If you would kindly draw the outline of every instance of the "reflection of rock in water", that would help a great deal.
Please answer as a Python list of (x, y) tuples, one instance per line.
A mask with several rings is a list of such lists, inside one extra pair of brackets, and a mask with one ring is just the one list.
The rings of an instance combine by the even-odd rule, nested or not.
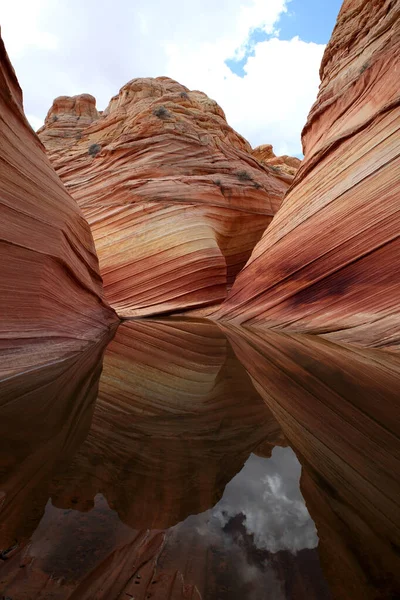
[(252, 385), (247, 374), (238, 362), (224, 336), (214, 324), (204, 321), (170, 321), (129, 322), (121, 325), (105, 356), (99, 394), (90, 431), (86, 440), (65, 475), (55, 483), (52, 493), (53, 503), (57, 506), (85, 509), (90, 507), (96, 494), (102, 493), (123, 521), (134, 527), (166, 528), (194, 513), (199, 513), (213, 506), (219, 499), (227, 482), (240, 470), (253, 448), (268, 439), (272, 447), (280, 432), (276, 422)]
[[(152, 584), (159, 558), (168, 537), (165, 531), (146, 532), (147, 527), (169, 527), (191, 514), (207, 510), (219, 499), (227, 482), (239, 471), (253, 449), (282, 438), (279, 426), (254, 389), (247, 374), (238, 362), (220, 329), (208, 322), (168, 320), (133, 322), (122, 324), (106, 352), (97, 403), (93, 412), (84, 413), (91, 422), (85, 419), (80, 430), (85, 439), (68, 467), (59, 468), (50, 483), (44, 477), (36, 484), (34, 468), (25, 470), (25, 484), (19, 491), (22, 519), (31, 532), (37, 526), (38, 518), (29, 525), (26, 520), (26, 503), (36, 503), (41, 517), (50, 492), (52, 501), (32, 538), (32, 544), (7, 563), (3, 569), (8, 595), (27, 599), (37, 592), (37, 599), (51, 591), (55, 598), (115, 598), (120, 593), (131, 593), (138, 597), (138, 590)], [(190, 584), (190, 570), (183, 586), (180, 566), (165, 571), (162, 586), (171, 586), (171, 598), (186, 598)], [(80, 412), (76, 411), (77, 423), (71, 415), (67, 424), (70, 431), (78, 427)], [(21, 595), (19, 564), (25, 564), (23, 589), (26, 596)], [(190, 560), (190, 547), (186, 546), (182, 564)], [(72, 454), (59, 449), (65, 465)], [(34, 492), (25, 499), (25, 490), (34, 486)], [(51, 447), (52, 459), (58, 459), (55, 445)], [(193, 599), (200, 596), (192, 585)], [(69, 410), (73, 412), (74, 400), (70, 398)], [(43, 449), (41, 456), (43, 464), (47, 458)], [(132, 578), (138, 569), (141, 579)], [(51, 406), (46, 406), (52, 423)], [(124, 523), (139, 530), (131, 530)]]
[(84, 439), (89, 429), (97, 393), (102, 364), (102, 355), (111, 336), (106, 336), (103, 340), (90, 346), (83, 352), (58, 358), (59, 347), (55, 344), (51, 363), (9, 378), (0, 382), (0, 488), (4, 496), (0, 500), (0, 550), (8, 548), (17, 539), (20, 545), (27, 540), (41, 519), (49, 494), (50, 480), (54, 473), (68, 463)]
[[(200, 515), (190, 517), (169, 531), (165, 548), (159, 559), (159, 567), (163, 570), (185, 567), (185, 578), (196, 584), (204, 600), (240, 600), (250, 598), (254, 600), (264, 600), (267, 595), (275, 600), (296, 599), (324, 600), (331, 597), (324, 581), (319, 563), (315, 528), (306, 510), (299, 488), (300, 466), (292, 450), (275, 448), (271, 459), (267, 460), (251, 455), (242, 470), (226, 487), (221, 501), (212, 509)], [(269, 490), (268, 478), (280, 479), (281, 485), (274, 490), (274, 496), (265, 497), (264, 492)], [(292, 515), (298, 512), (300, 502), (305, 516), (295, 523)], [(284, 494), (286, 501), (282, 507), (278, 501)]]
[[(251, 456), (242, 470), (227, 487), (220, 503), (205, 513), (189, 517), (183, 522), (165, 531), (133, 530), (121, 523), (115, 511), (110, 511), (102, 495), (96, 495), (94, 508), (88, 512), (58, 509), (49, 504), (46, 513), (34, 535), (27, 555), (36, 559), (28, 566), (30, 593), (37, 588), (44, 594), (37, 597), (43, 600), (50, 589), (57, 597), (83, 600), (116, 598), (131, 594), (137, 599), (158, 598), (218, 600), (264, 600), (266, 589), (274, 600), (290, 600), (294, 599), (325, 600), (330, 598), (321, 573), (316, 549), (307, 549), (308, 536), (297, 542), (296, 552), (284, 547), (279, 552), (272, 552), (250, 532), (246, 521), (250, 516), (250, 511), (270, 513), (268, 521), (278, 518), (275, 530), (281, 527), (280, 540), (289, 523), (276, 512), (276, 502), (266, 502), (262, 494), (256, 495), (263, 488), (256, 485), (250, 490), (251, 506), (246, 507), (246, 515), (241, 513), (246, 487), (260, 474), (264, 479), (279, 472), (288, 502), (296, 504), (301, 496), (298, 487), (299, 464), (292, 451), (286, 448), (284, 456), (275, 450), (271, 460)], [(20, 589), (18, 580), (11, 580), (6, 592), (11, 594)], [(19, 571), (18, 563), (14, 568), (10, 564), (9, 575)], [(219, 517), (222, 509), (226, 518), (223, 523)], [(243, 488), (242, 496), (237, 497), (236, 490)], [(47, 544), (51, 552), (43, 551)], [(285, 515), (290, 518), (290, 510)]]
[(287, 335), (259, 331), (253, 328), (241, 328), (224, 327), (238, 357), (246, 367), (261, 395), (281, 425), (286, 437), (298, 455), (303, 467), (302, 490), (312, 517), (316, 523), (320, 540), (320, 554), (335, 597), (365, 600), (391, 597), (400, 590), (400, 558), (397, 549), (400, 545), (400, 484), (397, 476), (400, 471), (400, 425), (398, 405), (398, 391), (400, 387), (400, 361), (397, 356), (375, 350), (349, 349), (312, 336)]

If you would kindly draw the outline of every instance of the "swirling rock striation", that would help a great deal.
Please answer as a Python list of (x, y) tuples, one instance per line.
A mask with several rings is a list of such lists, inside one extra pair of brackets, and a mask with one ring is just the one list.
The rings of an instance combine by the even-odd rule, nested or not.
[[(42, 145), (24, 116), (22, 105), (22, 93), (2, 41), (0, 39), (0, 183), (1, 187), (0, 210), (0, 340), (2, 355), (0, 375), (8, 375), (21, 369), (47, 362), (59, 351), (65, 352), (82, 348), (91, 339), (100, 336), (116, 316), (103, 299), (102, 284), (90, 229), (76, 203), (66, 191), (51, 165)], [(60, 344), (56, 351), (53, 343), (45, 350), (49, 341)]]
[(326, 49), (320, 70), (322, 82), (317, 100), (312, 108), (302, 135), (305, 158), (288, 194), (273, 221), (254, 250), (248, 263), (237, 279), (224, 308), (217, 317), (264, 327), (274, 327), (322, 334), (334, 340), (368, 346), (398, 349), (400, 342), (400, 279), (398, 275), (400, 252), (400, 213), (398, 201), (400, 190), (400, 97), (398, 79), (400, 68), (400, 2), (385, 0), (345, 0), (331, 39)]
[[(107, 350), (99, 385), (104, 345), (99, 343), (84, 352), (0, 387), (8, 403), (0, 409), (0, 510), (0, 556), (4, 552), (5, 560), (1, 563), (0, 588), (5, 595), (23, 600), (52, 598), (73, 600), (117, 598), (120, 594), (145, 600), (150, 593), (175, 600), (208, 598), (198, 590), (206, 589), (214, 596), (223, 582), (226, 569), (226, 548), (211, 541), (192, 527), (170, 528), (191, 514), (209, 510), (220, 498), (226, 484), (242, 467), (253, 449), (262, 445), (265, 452), (282, 439), (280, 427), (253, 387), (245, 369), (241, 367), (224, 335), (214, 323), (204, 321), (142, 321), (122, 323)], [(235, 577), (245, 586), (248, 578), (244, 570)], [(199, 523), (206, 529), (209, 518), (207, 511)], [(98, 401), (92, 402), (99, 387)]]
[(372, 600), (397, 597), (400, 589), (400, 486), (397, 475), (400, 469), (400, 421), (398, 407), (398, 391), (400, 384), (400, 361), (397, 355), (372, 349), (341, 346), (316, 336), (297, 334), (285, 334), (248, 327), (237, 327), (230, 325), (223, 326), (237, 355), (250, 374), (257, 389), (281, 426), (289, 445), (294, 449), (302, 465), (301, 489), (309, 511), (318, 531), (320, 559), (334, 599)]
[[(107, 299), (122, 317), (128, 317), (177, 311), (220, 303), (225, 297), (229, 288), (278, 208), (293, 176), (262, 164), (253, 157), (249, 143), (228, 125), (222, 109), (202, 92), (193, 91), (166, 77), (130, 80), (111, 101), (105, 111), (90, 124), (94, 111), (87, 103), (87, 95), (58, 99), (50, 110), (44, 127), (38, 132), (59, 175), (84, 212), (93, 233)], [(65, 108), (65, 115), (59, 114), (61, 103)], [(88, 108), (81, 117), (81, 106)]]
[(267, 442), (271, 448), (282, 440), (280, 428), (255, 391), (246, 372), (237, 361), (224, 335), (215, 324), (205, 321), (146, 321), (124, 322), (119, 328), (105, 355), (98, 399), (87, 438), (61, 480), (54, 486), (52, 496), (54, 505), (89, 510), (97, 494), (102, 494), (124, 523), (134, 528), (166, 529), (192, 514), (199, 513), (213, 506), (220, 498), (226, 484), (241, 468), (253, 449)]
[(52, 361), (28, 370), (23, 366), (20, 371), (0, 381), (0, 555), (17, 542), (19, 549), (23, 548), (44, 514), (49, 495), (49, 483), (53, 475), (70, 461), (88, 433), (92, 419), (102, 365), (102, 355), (113, 332), (108, 332), (97, 341), (89, 344), (84, 350), (64, 356), (60, 351), (57, 342), (53, 343)]

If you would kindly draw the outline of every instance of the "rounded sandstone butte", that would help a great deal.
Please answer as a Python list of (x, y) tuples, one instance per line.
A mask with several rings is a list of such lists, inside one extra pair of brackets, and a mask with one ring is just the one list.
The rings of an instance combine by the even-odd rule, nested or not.
[(91, 339), (99, 337), (115, 318), (113, 311), (104, 303), (101, 280), (93, 242), (89, 227), (76, 203), (66, 191), (51, 165), (40, 142), (25, 117), (22, 106), (22, 93), (3, 44), (0, 38), (0, 179), (1, 187), (0, 210), (0, 236), (1, 252), (0, 273), (0, 339), (7, 339), (7, 351), (2, 358), (1, 375), (14, 373), (36, 363), (54, 360), (57, 348), (48, 342), (63, 342), (62, 353), (81, 348)]
[(185, 310), (220, 303), (278, 208), (292, 180), (286, 173), (274, 171), (258, 162), (253, 156), (250, 144), (229, 126), (219, 105), (200, 91), (192, 91), (168, 77), (134, 79), (122, 87), (99, 118), (83, 130), (81, 137), (66, 148), (63, 138), (49, 140), (46, 125), (39, 133), (56, 170), (82, 209), (92, 229), (107, 299), (122, 317), (130, 317)]
[(81, 94), (76, 96), (61, 96), (55, 99), (52, 106), (48, 112), (44, 124), (37, 132), (47, 149), (55, 149), (68, 147), (81, 137), (82, 131), (94, 121), (99, 118), (100, 114), (97, 110), (96, 105), (96, 100), (91, 94)]
[(256, 247), (249, 262), (237, 279), (225, 305), (216, 317), (264, 327), (275, 327), (321, 334), (335, 340), (369, 346), (398, 349), (400, 344), (400, 279), (398, 273), (400, 254), (400, 213), (397, 206), (400, 189), (400, 91), (397, 74), (400, 70), (400, 2), (384, 0), (345, 0), (323, 58), (320, 72), (322, 80), (317, 100), (312, 108), (302, 135), (305, 158), (282, 207)]
[(273, 153), (273, 145), (267, 144), (256, 147), (252, 152), (253, 156), (264, 165), (268, 165), (279, 172), (285, 173), (290, 176), (294, 177), (298, 170), (301, 164), (301, 160), (296, 157), (292, 157), (287, 155), (277, 156)]

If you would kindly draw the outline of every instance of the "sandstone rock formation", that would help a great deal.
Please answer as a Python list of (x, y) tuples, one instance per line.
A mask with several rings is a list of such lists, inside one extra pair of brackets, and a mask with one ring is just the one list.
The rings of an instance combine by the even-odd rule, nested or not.
[[(1, 187), (0, 210), (0, 339), (4, 354), (0, 368), (1, 375), (9, 375), (20, 369), (48, 361), (57, 353), (55, 343), (60, 344), (57, 350), (65, 352), (83, 347), (91, 338), (99, 336), (115, 317), (114, 313), (103, 301), (101, 280), (91, 232), (75, 201), (69, 196), (51, 165), (42, 145), (24, 116), (22, 105), (22, 93), (3, 44), (0, 39), (0, 179)], [(46, 345), (51, 339), (52, 343), (47, 352)]]
[(400, 387), (400, 361), (397, 356), (377, 350), (342, 347), (316, 336), (261, 331), (251, 327), (241, 328), (228, 325), (224, 327), (238, 357), (247, 369), (256, 387), (281, 426), (289, 443), (296, 452), (303, 467), (301, 489), (311, 516), (317, 526), (321, 561), (334, 599), (372, 600), (397, 597), (400, 587), (400, 485), (398, 477), (400, 470), (400, 423), (398, 407), (398, 391)]
[(398, 203), (400, 188), (400, 89), (398, 83), (400, 64), (400, 2), (387, 0), (345, 0), (321, 65), (321, 87), (303, 132), (304, 161), (281, 208), (252, 254), (251, 258), (237, 280), (219, 317), (264, 327), (273, 327), (324, 334), (331, 339), (369, 346), (398, 348), (400, 343), (400, 279), (398, 272), (400, 253), (400, 213)]
[(55, 99), (51, 108), (46, 117), (44, 125), (38, 132), (43, 143), (48, 151), (55, 150), (69, 146), (81, 138), (83, 130), (91, 124), (94, 120), (98, 119), (101, 113), (97, 111), (95, 98), (89, 94), (84, 94), (71, 97), (65, 96), (61, 96)]
[(301, 160), (296, 157), (292, 157), (287, 155), (277, 156), (274, 154), (272, 145), (268, 144), (256, 147), (252, 152), (252, 155), (260, 162), (265, 165), (268, 165), (278, 172), (282, 172), (294, 177), (298, 170), (301, 164)]
[(222, 109), (202, 92), (192, 91), (165, 76), (153, 79), (135, 79), (126, 84), (110, 102), (103, 114), (89, 124), (96, 111), (86, 96), (57, 99), (48, 114), (45, 125), (38, 133), (46, 147), (53, 165), (68, 189), (81, 207), (93, 233), (107, 299), (120, 315), (126, 317), (176, 311), (219, 303), (226, 297), (227, 291), (277, 210), (292, 179), (288, 174), (263, 165), (252, 156), (250, 145), (227, 124)]

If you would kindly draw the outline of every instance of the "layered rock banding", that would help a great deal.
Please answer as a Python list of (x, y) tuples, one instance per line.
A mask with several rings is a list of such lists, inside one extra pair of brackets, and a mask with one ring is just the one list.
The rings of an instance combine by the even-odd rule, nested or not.
[(309, 511), (318, 531), (320, 559), (334, 599), (372, 600), (397, 597), (400, 587), (400, 487), (398, 476), (400, 469), (400, 423), (398, 407), (398, 391), (400, 387), (400, 361), (398, 356), (372, 349), (343, 347), (316, 336), (285, 334), (253, 328), (242, 328), (226, 325), (225, 330), (239, 359), (247, 369), (257, 389), (278, 421), (291, 447), (295, 450), (302, 465), (301, 489)]
[[(210, 321), (128, 321), (121, 325), (106, 352), (97, 403), (93, 404), (93, 393), (97, 388), (103, 347), (99, 344), (87, 352), (68, 359), (58, 371), (54, 365), (25, 380), (25, 386), (8, 388), (8, 405), (0, 410), (0, 440), (4, 447), (3, 461), (0, 465), (1, 489), (5, 490), (0, 523), (0, 550), (6, 550), (0, 578), (2, 592), (22, 599), (54, 597), (59, 599), (114, 598), (123, 593), (144, 599), (158, 580), (161, 597), (201, 599), (193, 582), (194, 576), (214, 590), (215, 581), (206, 579), (206, 569), (219, 569), (222, 558), (210, 556), (207, 542), (193, 548), (191, 532), (184, 530), (185, 557), (176, 534), (164, 530), (194, 513), (209, 510), (220, 498), (226, 484), (241, 468), (253, 449), (262, 446), (265, 453), (282, 439), (280, 427), (253, 387), (245, 370), (240, 366), (222, 332)], [(26, 414), (29, 428), (20, 420), (19, 413)], [(47, 427), (40, 427), (45, 412)], [(58, 388), (58, 402), (53, 401)]]
[(43, 516), (50, 493), (50, 482), (53, 476), (70, 461), (87, 435), (92, 419), (102, 365), (102, 355), (113, 332), (104, 335), (99, 341), (90, 344), (82, 351), (63, 356), (57, 353), (57, 344), (54, 345), (52, 361), (27, 371), (25, 366), (11, 377), (0, 380), (0, 556), (17, 542), (19, 550), (24, 547)]
[(0, 39), (0, 181), (1, 187), (0, 210), (0, 338), (3, 355), (0, 368), (1, 375), (9, 375), (25, 367), (47, 362), (59, 352), (82, 348), (91, 338), (100, 337), (108, 325), (116, 318), (114, 312), (104, 302), (100, 275), (92, 237), (89, 227), (76, 203), (67, 192), (52, 167), (42, 145), (24, 116), (22, 105), (22, 93), (3, 44)]
[(249, 261), (235, 283), (224, 308), (217, 316), (240, 323), (323, 334), (333, 340), (394, 349), (400, 345), (400, 279), (398, 275), (400, 252), (400, 213), (398, 203), (400, 188), (400, 99), (397, 73), (400, 69), (400, 3), (387, 0), (367, 1), (345, 0), (331, 39), (326, 49), (320, 70), (322, 82), (317, 100), (312, 108), (302, 135), (305, 158), (291, 188), (275, 218), (254, 250)]
[[(96, 246), (107, 299), (122, 317), (128, 317), (175, 311), (219, 303), (224, 299), (229, 288), (278, 208), (292, 179), (287, 173), (262, 164), (252, 156), (250, 145), (227, 124), (222, 109), (202, 92), (192, 91), (165, 76), (153, 79), (135, 79), (126, 84), (110, 102), (104, 113), (83, 129), (84, 118), (88, 121), (95, 115), (93, 105), (88, 105), (87, 96), (57, 99), (38, 133), (46, 147), (53, 165), (68, 189), (80, 206), (91, 227)], [(61, 104), (67, 113), (60, 114)]]
[(260, 162), (265, 165), (268, 165), (278, 172), (282, 172), (294, 177), (298, 170), (301, 164), (301, 160), (299, 158), (286, 155), (278, 156), (274, 154), (272, 145), (267, 144), (256, 147), (252, 152), (252, 155)]
[(246, 372), (237, 361), (225, 337), (215, 324), (205, 321), (138, 321), (122, 323), (105, 355), (98, 397), (90, 431), (85, 442), (61, 480), (55, 483), (52, 492), (53, 505), (87, 510), (93, 505), (96, 494), (102, 494), (124, 523), (134, 528), (166, 529), (192, 514), (200, 513), (212, 507), (220, 498), (226, 484), (242, 467), (250, 452), (262, 442), (269, 444), (270, 449), (282, 440), (280, 428), (254, 389)]
[(73, 143), (81, 138), (83, 130), (87, 127), (95, 120), (99, 118), (100, 114), (96, 107), (96, 99), (89, 94), (82, 94), (80, 95), (71, 97), (67, 96), (61, 96), (55, 99), (51, 109), (46, 117), (44, 125), (39, 131), (40, 138), (48, 151), (55, 150), (72, 145)]

